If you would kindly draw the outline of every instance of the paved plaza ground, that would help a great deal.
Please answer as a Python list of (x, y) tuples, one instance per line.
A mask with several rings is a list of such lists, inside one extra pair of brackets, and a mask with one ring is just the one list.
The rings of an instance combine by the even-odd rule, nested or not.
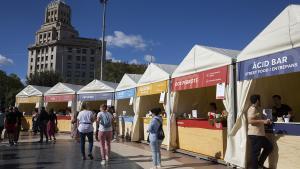
[[(90, 169), (98, 169), (102, 168), (117, 169), (138, 169), (149, 168), (152, 166), (151, 159), (151, 154), (149, 146), (145, 144), (120, 141), (112, 143), (112, 158), (109, 164), (105, 167), (101, 167), (100, 161), (99, 144), (95, 142), (94, 153), (95, 160), (90, 160), (82, 161), (79, 148), (79, 144), (69, 138), (69, 135), (64, 134), (60, 134), (56, 143), (51, 142), (47, 144), (43, 144), (35, 143), (38, 141), (38, 137), (29, 135), (26, 133), (22, 133), (22, 140), (17, 146), (11, 147), (8, 146), (7, 142), (0, 143), (0, 169), (75, 169), (81, 169), (85, 168)], [(162, 163), (165, 169), (226, 169), (224, 165), (217, 164), (178, 153), (174, 153), (162, 150)]]

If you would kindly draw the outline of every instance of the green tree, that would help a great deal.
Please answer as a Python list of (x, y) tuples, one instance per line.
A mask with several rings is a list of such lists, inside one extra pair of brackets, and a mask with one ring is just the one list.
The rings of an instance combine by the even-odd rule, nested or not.
[(146, 65), (132, 64), (125, 63), (123, 62), (119, 63), (109, 62), (107, 61), (104, 65), (104, 75), (103, 73), (104, 80), (113, 82), (118, 83), (119, 83), (125, 73), (134, 74), (143, 74), (147, 67)]
[(0, 94), (1, 92), (0, 99), (0, 107), (6, 107), (12, 105), (14, 105), (15, 101), (15, 97), (17, 93), (21, 91), (24, 87), (19, 77), (15, 74), (13, 74), (7, 75), (4, 71), (0, 70), (0, 83), (1, 81), (0, 90)]
[(63, 82), (63, 78), (62, 77), (59, 73), (52, 71), (45, 71), (41, 72), (37, 72), (29, 77), (26, 78), (26, 84), (29, 85), (33, 85), (42, 86), (51, 87), (58, 83), (59, 82)]

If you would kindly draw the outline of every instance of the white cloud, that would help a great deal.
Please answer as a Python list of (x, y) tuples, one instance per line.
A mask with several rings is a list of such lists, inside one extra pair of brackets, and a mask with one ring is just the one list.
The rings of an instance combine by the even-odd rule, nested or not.
[(141, 35), (128, 35), (121, 31), (114, 31), (114, 35), (110, 35), (106, 36), (106, 39), (108, 46), (113, 46), (125, 48), (123, 47), (132, 47), (136, 49), (139, 49), (144, 50), (147, 46), (146, 42), (145, 41), (142, 37)]
[(0, 66), (4, 65), (8, 65), (13, 64), (13, 60), (4, 56), (0, 54)]
[(136, 59), (131, 59), (133, 60), (129, 61), (129, 64), (139, 64), (139, 61)]
[(155, 56), (147, 54), (147, 55), (144, 56), (144, 60), (149, 63), (155, 62), (156, 60)]
[(112, 53), (110, 51), (106, 51), (106, 60), (110, 60), (115, 63), (119, 63), (122, 61), (119, 59), (115, 59), (117, 58), (112, 57)]

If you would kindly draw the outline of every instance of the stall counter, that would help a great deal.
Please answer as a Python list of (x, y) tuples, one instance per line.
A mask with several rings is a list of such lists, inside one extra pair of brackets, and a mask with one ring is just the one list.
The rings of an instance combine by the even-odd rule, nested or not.
[[(148, 135), (148, 134), (147, 130), (150, 123), (152, 119), (152, 117), (144, 117), (143, 120), (144, 136), (144, 140), (147, 141)], [(165, 135), (165, 139), (163, 140), (162, 145), (168, 145), (167, 142), (168, 138), (166, 137), (168, 137), (167, 130), (167, 118), (163, 118), (163, 128)]]
[(178, 137), (178, 148), (184, 150), (218, 159), (223, 159), (225, 154), (226, 147), (227, 129), (221, 126), (217, 128), (209, 123), (207, 119), (177, 119)]
[(300, 164), (300, 160), (299, 162), (300, 156), (300, 123), (284, 123), (274, 122), (271, 127), (270, 125), (266, 130), (266, 135), (270, 140), (273, 144), (274, 148), (272, 154), (268, 157), (270, 158), (266, 160), (269, 165), (270, 168), (278, 169), (282, 168), (289, 169), (299, 168)]

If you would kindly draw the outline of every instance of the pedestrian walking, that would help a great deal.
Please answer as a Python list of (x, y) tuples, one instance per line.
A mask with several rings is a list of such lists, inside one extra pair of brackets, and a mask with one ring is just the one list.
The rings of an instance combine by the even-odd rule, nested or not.
[(17, 107), (14, 107), (13, 110), (15, 112), (17, 119), (17, 126), (15, 134), (15, 136), (14, 140), (15, 144), (18, 144), (20, 134), (22, 126), (23, 114), (19, 111)]
[(92, 153), (93, 145), (93, 133), (94, 129), (93, 127), (93, 123), (95, 120), (93, 113), (87, 109), (87, 106), (84, 102), (82, 106), (82, 111), (80, 111), (77, 117), (77, 121), (78, 129), (80, 137), (80, 145), (82, 157), (83, 160), (86, 160), (85, 147), (85, 139), (87, 136), (89, 144), (89, 149), (88, 156), (92, 161), (93, 157)]
[(7, 110), (5, 121), (5, 128), (7, 132), (8, 137), (10, 146), (13, 146), (14, 144), (15, 136), (17, 128), (17, 116), (15, 112), (14, 112), (12, 108), (11, 108)]
[(38, 131), (39, 133), (38, 121), (38, 117), (39, 115), (38, 110), (36, 107), (32, 113), (32, 130), (35, 136), (37, 133)]
[(49, 116), (46, 110), (45, 111), (45, 107), (43, 107), (42, 106), (41, 111), (39, 115), (38, 120), (40, 131), (40, 139), (39, 143), (43, 143), (43, 137), (45, 134), (46, 139), (46, 143), (48, 143), (47, 125), (47, 124), (49, 120)]
[(97, 121), (99, 124), (99, 131), (98, 138), (100, 142), (100, 147), (101, 157), (102, 159), (101, 164), (103, 165), (107, 164), (110, 158), (111, 145), (112, 135), (113, 127), (112, 129), (113, 116), (107, 110), (107, 105), (103, 104), (105, 105), (101, 105), (100, 110), (100, 111), (97, 115)]
[(112, 138), (113, 140), (111, 141), (116, 141), (117, 139), (117, 121), (118, 123), (117, 118), (117, 114), (116, 114), (114, 106), (111, 106), (108, 110), (109, 113), (113, 116), (112, 125)]
[(150, 143), (150, 147), (151, 147), (153, 163), (154, 167), (151, 168), (153, 169), (161, 168), (161, 152), (160, 150), (162, 142), (165, 136), (164, 137), (163, 127), (162, 129), (163, 121), (161, 115), (160, 117), (161, 109), (159, 108), (155, 108), (151, 110), (151, 112), (153, 117), (149, 126), (148, 127), (148, 131), (149, 135), (148, 136), (148, 140)]
[(2, 108), (0, 110), (0, 141), (4, 140), (2, 138), (2, 133), (4, 129), (5, 114), (5, 110), (6, 109)]
[(71, 116), (71, 138), (72, 138), (78, 142), (79, 142), (79, 137), (80, 139), (79, 134), (77, 122), (77, 117), (79, 113), (80, 112), (74, 112), (76, 113), (72, 113)]
[(250, 98), (251, 105), (248, 110), (247, 114), (248, 122), (248, 135), (251, 145), (251, 165), (252, 169), (260, 169), (267, 168), (263, 166), (265, 161), (273, 149), (272, 143), (265, 137), (265, 130), (264, 125), (270, 125), (271, 123), (270, 119), (264, 120), (261, 118), (263, 117), (262, 112), (260, 106), (260, 95), (252, 95)]
[(56, 114), (55, 114), (53, 109), (52, 108), (49, 112), (49, 120), (47, 125), (47, 129), (48, 135), (50, 140), (52, 140), (52, 136), (53, 138), (53, 140), (56, 141), (55, 133), (56, 127), (58, 123)]

